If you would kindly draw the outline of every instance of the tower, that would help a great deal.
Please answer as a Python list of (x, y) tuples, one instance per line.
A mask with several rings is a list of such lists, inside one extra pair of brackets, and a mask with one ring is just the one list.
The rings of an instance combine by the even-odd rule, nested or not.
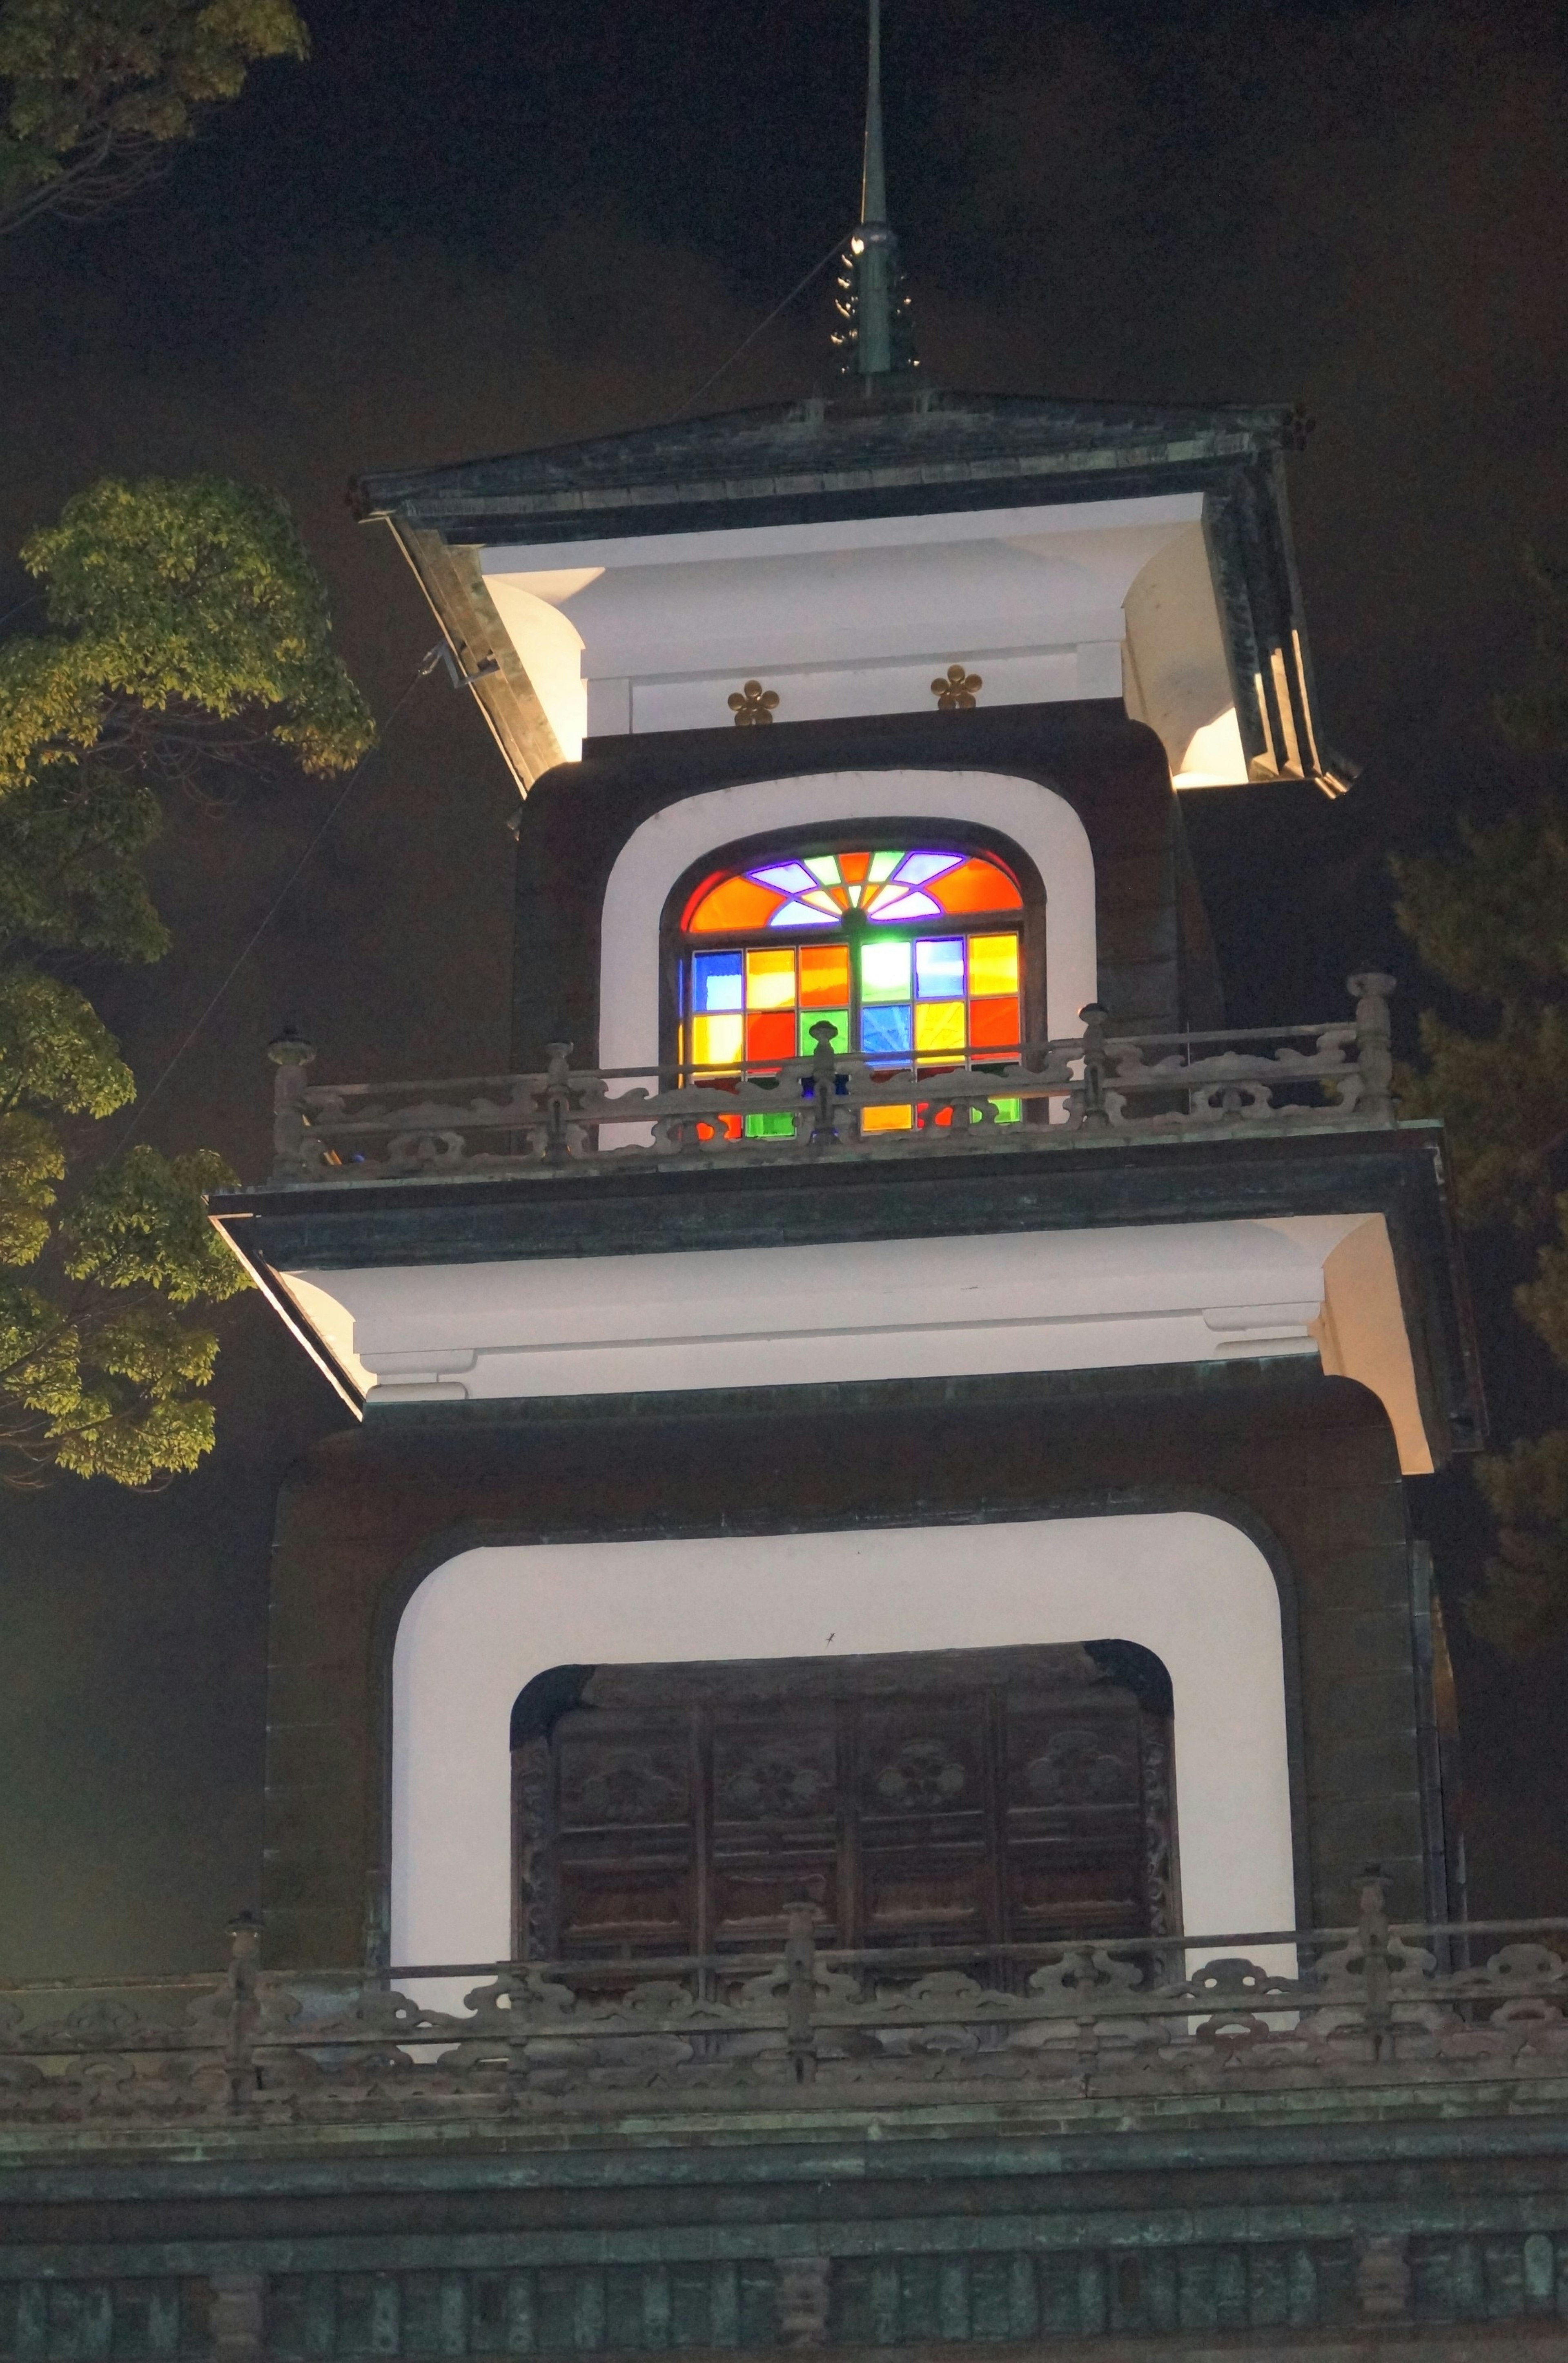
[[(274, 1174), (212, 1200), (212, 1217), (355, 1414), (286, 1489), (274, 1556), (265, 1915), (177, 2041), (133, 2023), (114, 2143), (85, 2139), (69, 2188), (44, 2131), (37, 2239), (78, 2270), (89, 2196), (99, 2354), (123, 2284), (162, 2277), (158, 2351), (306, 2357), (1045, 2347), (1077, 2356), (1514, 2354), (1568, 2303), (1556, 1954), (1531, 1941), (1474, 1969), (1463, 1948), (1434, 1694), (1442, 1652), (1406, 1484), (1481, 1441), (1481, 1411), (1437, 1126), (1398, 1120), (1384, 976), (1357, 970), (1342, 1009), (1233, 1034), (1184, 844), (1183, 799), (1240, 782), (1344, 784), (1320, 732), (1283, 486), (1292, 414), (953, 394), (910, 369), (882, 183), (876, 5), (861, 219), (849, 252), (848, 369), (830, 396), (456, 466), (367, 474), (359, 505), (403, 548), (520, 790), (512, 1071), (446, 1083), (322, 1081), (330, 1046), (277, 1040)], [(215, 2291), (212, 2333), (182, 2330), (191, 2275)]]

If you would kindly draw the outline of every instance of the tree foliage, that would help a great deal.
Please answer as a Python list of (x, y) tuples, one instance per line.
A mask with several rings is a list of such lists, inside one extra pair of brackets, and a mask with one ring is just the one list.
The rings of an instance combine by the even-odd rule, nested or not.
[(48, 212), (81, 221), (120, 203), (164, 168), (180, 141), (190, 139), (205, 107), (238, 95), (252, 63), (275, 57), (305, 58), (308, 35), (292, 0), (0, 0), (0, 233)]
[[(1399, 921), (1427, 965), (1467, 1004), (1471, 1022), (1458, 1025), (1428, 1011), (1421, 1017), (1422, 1071), (1406, 1088), (1406, 1114), (1441, 1115), (1449, 1127), (1460, 1213), (1468, 1224), (1509, 1224), (1534, 1249), (1534, 1277), (1515, 1291), (1516, 1309), (1568, 1370), (1568, 796), (1551, 791), (1493, 826), (1462, 825), (1457, 852), (1396, 861)], [(1496, 1548), (1468, 1614), (1474, 1628), (1497, 1646), (1514, 1652), (1540, 1645), (1568, 1628), (1568, 1425), (1479, 1461), (1475, 1475), (1496, 1521)], [(1538, 664), (1528, 685), (1499, 705), (1499, 721), (1513, 745), (1533, 753), (1568, 752), (1568, 572), (1535, 565), (1531, 571), (1539, 597)]]
[(372, 742), (369, 714), (331, 646), (326, 594), (281, 503), (222, 479), (97, 483), (23, 548), (23, 562), (45, 587), (46, 630), (0, 642), (0, 1475), (17, 1482), (56, 1468), (138, 1486), (193, 1465), (214, 1440), (208, 1382), (217, 1340), (190, 1311), (235, 1293), (244, 1277), (204, 1217), (201, 1193), (230, 1178), (210, 1150), (168, 1158), (144, 1143), (92, 1164), (90, 1126), (132, 1102), (136, 1085), (117, 1047), (72, 973), (85, 954), (139, 963), (158, 959), (168, 942), (140, 868), (171, 793), (250, 764), (287, 760), (323, 774), (352, 767)]

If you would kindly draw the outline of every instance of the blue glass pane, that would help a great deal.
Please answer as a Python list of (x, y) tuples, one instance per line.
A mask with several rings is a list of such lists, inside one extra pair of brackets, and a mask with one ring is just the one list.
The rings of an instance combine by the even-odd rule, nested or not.
[(697, 1014), (739, 1011), (743, 1004), (743, 955), (738, 951), (695, 956), (692, 964), (692, 1011)]
[(911, 886), (922, 883), (958, 866), (965, 858), (958, 852), (917, 851), (907, 855), (896, 872), (897, 882)]
[(964, 997), (964, 941), (960, 938), (931, 938), (918, 941), (915, 947), (917, 992), (922, 999), (956, 999)]
[(865, 1006), (861, 1019), (861, 1049), (867, 1056), (889, 1055), (908, 1056), (912, 1048), (911, 1009), (905, 1005)]
[(902, 922), (941, 915), (939, 905), (928, 895), (916, 890), (899, 894), (894, 900), (878, 905), (868, 914), (873, 923)]
[(747, 873), (759, 882), (789, 893), (799, 893), (812, 890), (819, 882), (799, 862), (787, 862), (758, 869)]

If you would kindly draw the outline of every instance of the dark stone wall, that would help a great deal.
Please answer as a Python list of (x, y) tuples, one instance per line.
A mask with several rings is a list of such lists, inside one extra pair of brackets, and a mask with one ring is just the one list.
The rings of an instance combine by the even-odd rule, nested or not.
[(1562, 2357), (1568, 2339), (1568, 2158), (1560, 2112), (1488, 2118), (1469, 2110), (1391, 2124), (1355, 2091), (1303, 2093), (1297, 2121), (1258, 2122), (1242, 2079), (1231, 2106), (1185, 2130), (1110, 2122), (1065, 2128), (989, 2111), (924, 2130), (861, 2110), (834, 2122), (759, 2111), (710, 2140), (606, 2121), (592, 2140), (563, 2140), (558, 2128), (407, 2128), (398, 2142), (326, 2124), (294, 2131), (287, 2149), (216, 2136), (199, 2159), (121, 2153), (18, 2164), (6, 2173), (0, 2245), (0, 2356), (14, 2363), (82, 2363), (161, 2357), (233, 2363), (470, 2356), (798, 2355), (973, 2363), (1002, 2350), (1068, 2363), (1458, 2363)]
[(1096, 865), (1100, 995), (1120, 1032), (1158, 1032), (1213, 1021), (1220, 996), (1211, 946), (1188, 877), (1165, 755), (1154, 732), (1127, 719), (1118, 700), (1080, 702), (841, 721), (776, 724), (766, 729), (674, 732), (588, 742), (583, 761), (549, 771), (531, 789), (519, 819), (513, 1062), (524, 1071), (538, 1068), (550, 1039), (572, 1041), (580, 1064), (597, 1059), (602, 904), (609, 874), (624, 842), (651, 814), (696, 793), (753, 782), (842, 770), (984, 770), (1038, 782), (1062, 794), (1085, 822)]
[(266, 1880), (266, 1958), (276, 1967), (356, 1963), (384, 1864), (390, 1650), (401, 1608), (423, 1574), (474, 1544), (989, 1520), (1188, 1508), (1231, 1519), (1259, 1542), (1281, 1583), (1295, 1764), (1298, 1916), (1342, 1924), (1356, 1873), (1372, 1858), (1389, 1871), (1396, 1912), (1421, 1916), (1422, 1843), (1406, 1506), (1393, 1437), (1381, 1404), (1358, 1386), (1286, 1359), (1132, 1370), (414, 1408), (371, 1414), (359, 1432), (325, 1438), (284, 1491), (275, 1550), (271, 1641)]

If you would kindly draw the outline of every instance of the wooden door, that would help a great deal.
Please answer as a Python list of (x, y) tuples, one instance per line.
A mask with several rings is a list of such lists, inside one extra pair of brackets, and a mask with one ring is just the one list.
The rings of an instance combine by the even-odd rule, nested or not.
[(513, 1733), (518, 1955), (538, 1958), (642, 1958), (765, 1947), (779, 1942), (790, 1904), (812, 1903), (820, 1945), (842, 1947), (1168, 1933), (1176, 1925), (1168, 1691), (1158, 1661), (1121, 1643), (1067, 1647), (726, 1664), (582, 1669), (564, 1707), (559, 1683), (532, 1718), (525, 1692)]

